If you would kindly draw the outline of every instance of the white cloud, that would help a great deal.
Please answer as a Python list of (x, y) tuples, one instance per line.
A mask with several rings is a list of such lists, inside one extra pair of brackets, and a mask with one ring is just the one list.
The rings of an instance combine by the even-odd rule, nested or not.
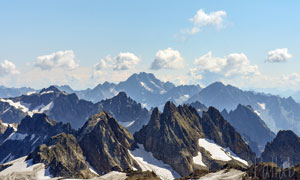
[(3, 60), (5, 61), (1, 63), (0, 66), (0, 75), (3, 76), (7, 75), (18, 74), (19, 72), (16, 67), (15, 64), (10, 61), (7, 60)]
[(67, 50), (65, 51), (60, 51), (47, 55), (39, 56), (37, 57), (37, 61), (35, 65), (43, 70), (51, 70), (57, 68), (65, 69), (68, 70), (72, 70), (78, 67), (79, 65), (74, 61), (75, 56), (74, 52), (71, 50)]
[(115, 64), (114, 62), (113, 69), (116, 70), (126, 70), (134, 68), (140, 61), (140, 58), (138, 57), (134, 54), (129, 52), (123, 53), (121, 52), (118, 56), (114, 58), (115, 60)]
[(101, 76), (103, 76), (104, 71), (107, 70), (119, 71), (126, 70), (130, 70), (132, 69), (141, 61), (139, 57), (134, 54), (129, 52), (124, 52), (126, 53), (121, 52), (118, 56), (113, 57), (109, 56), (109, 55), (102, 59), (97, 63), (94, 66), (93, 74), (92, 75), (92, 79), (97, 78)]
[(195, 29), (195, 28), (199, 28), (207, 26), (215, 26), (218, 28), (222, 28), (223, 26), (224, 17), (226, 17), (227, 13), (224, 11), (215, 11), (211, 12), (208, 14), (204, 12), (205, 11), (201, 9), (199, 10), (198, 10), (196, 14), (195, 14), (193, 18), (190, 18), (190, 21), (194, 24), (194, 31), (192, 28), (192, 32), (197, 33), (197, 29)]
[(194, 63), (197, 67), (190, 70), (190, 75), (201, 77), (200, 75), (207, 73), (207, 72), (211, 74), (215, 74), (219, 76), (228, 78), (231, 77), (238, 75), (240, 76), (244, 76), (259, 75), (260, 73), (257, 65), (252, 65), (245, 54), (243, 53), (233, 53), (226, 56), (222, 58), (218, 57), (213, 57), (211, 52), (208, 52), (208, 53), (196, 59)]
[(94, 66), (95, 70), (98, 71), (105, 69), (107, 67), (107, 63), (106, 63), (105, 59), (101, 59), (100, 62), (96, 63)]
[(281, 62), (285, 62), (293, 56), (289, 53), (288, 54), (288, 50), (287, 48), (283, 48), (281, 49), (276, 49), (268, 52), (268, 55), (266, 59), (266, 62), (275, 63)]
[(222, 29), (225, 25), (224, 26), (224, 21), (227, 15), (227, 13), (226, 12), (222, 10), (218, 11), (213, 11), (209, 13), (206, 13), (203, 9), (199, 9), (195, 15), (191, 18), (189, 20), (192, 24), (193, 25), (189, 28), (185, 28), (180, 30), (180, 32), (175, 34), (174, 37), (177, 41), (185, 41), (188, 39), (188, 35), (194, 35), (198, 33), (203, 29), (209, 27), (217, 28), (217, 30), (218, 30)]
[(168, 48), (164, 50), (159, 50), (156, 54), (155, 58), (151, 65), (150, 69), (156, 70), (163, 69), (179, 69), (184, 67), (184, 60), (181, 55), (180, 52), (171, 48)]

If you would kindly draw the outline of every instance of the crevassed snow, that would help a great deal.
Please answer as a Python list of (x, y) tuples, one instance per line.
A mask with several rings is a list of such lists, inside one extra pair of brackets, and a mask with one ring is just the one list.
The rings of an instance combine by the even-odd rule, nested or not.
[(47, 176), (47, 172), (45, 168), (44, 164), (40, 163), (36, 164), (32, 164), (32, 162), (30, 161), (25, 161), (26, 157), (27, 156), (22, 157), (13, 161), (11, 161), (5, 164), (13, 164), (0, 172), (0, 178), (7, 178), (7, 179), (11, 178), (13, 174), (24, 174), (24, 176), (30, 174), (35, 178), (38, 179), (51, 179), (51, 176), (48, 174)]
[(127, 122), (118, 121), (119, 123), (120, 124), (124, 127), (128, 128), (129, 127), (134, 124), (135, 121), (131, 121)]
[(199, 146), (204, 148), (206, 150), (211, 154), (211, 158), (217, 160), (225, 161), (229, 161), (233, 159), (237, 160), (246, 165), (248, 165), (248, 163), (244, 160), (243, 160), (237, 156), (228, 148), (225, 149), (218, 145), (212, 140), (207, 139), (203, 138), (200, 138), (198, 142), (199, 142)]
[(222, 170), (214, 173), (210, 173), (200, 178), (199, 180), (241, 180), (245, 174), (244, 172), (234, 169), (230, 169), (229, 171), (227, 170)]
[(23, 140), (29, 135), (25, 134), (17, 133), (13, 132), (13, 133), (8, 136), (10, 137), (8, 137), (3, 141), (6, 142), (8, 140)]
[(266, 104), (264, 103), (259, 103), (258, 101), (257, 105), (263, 110), (267, 109), (266, 108)]
[(198, 152), (198, 155), (194, 157), (193, 156), (193, 160), (194, 164), (197, 164), (201, 166), (205, 166), (206, 168), (206, 166), (202, 160), (202, 156), (201, 152)]
[(142, 86), (143, 87), (148, 91), (153, 92), (153, 90), (147, 86), (144, 82), (140, 82), (140, 83)]
[(137, 144), (139, 148), (134, 150), (135, 151), (129, 151), (129, 153), (132, 157), (132, 158), (136, 160), (136, 161), (142, 169), (143, 171), (147, 171), (147, 170), (155, 172), (161, 179), (166, 180), (172, 180), (176, 178), (178, 178), (181, 176), (175, 171), (174, 171), (170, 165), (164, 163), (163, 161), (155, 159), (152, 154), (151, 152), (147, 152), (141, 144)]

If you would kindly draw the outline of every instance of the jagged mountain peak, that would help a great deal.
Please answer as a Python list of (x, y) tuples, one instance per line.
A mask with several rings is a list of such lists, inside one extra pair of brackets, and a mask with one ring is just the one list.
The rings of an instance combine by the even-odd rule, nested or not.
[(72, 131), (71, 126), (68, 122), (68, 124), (57, 123), (56, 121), (51, 121), (46, 114), (42, 113), (36, 113), (31, 117), (32, 116), (27, 116), (23, 119), (18, 127), (18, 133), (31, 134), (37, 134), (41, 135), (46, 134), (55, 134), (56, 131), (63, 131), (70, 132)]
[[(112, 170), (117, 170), (121, 171), (131, 167), (139, 168), (139, 167), (129, 154), (128, 150), (133, 146), (134, 142), (133, 136), (113, 118), (106, 112), (103, 111), (91, 117), (79, 131), (78, 134), (78, 139), (81, 146), (83, 150), (88, 162), (93, 166), (97, 173), (101, 174), (109, 172)], [(98, 161), (101, 160), (101, 163)]]
[(277, 135), (273, 141), (286, 141), (288, 139), (291, 141), (298, 142), (296, 141), (300, 142), (300, 139), (293, 131), (289, 130), (280, 130), (277, 134)]
[(278, 132), (276, 137), (270, 142), (269, 141), (265, 147), (264, 151), (261, 156), (263, 161), (266, 162), (274, 162), (278, 164), (280, 166), (287, 167), (299, 164), (300, 162), (300, 139), (293, 131), (289, 130), (282, 130)]

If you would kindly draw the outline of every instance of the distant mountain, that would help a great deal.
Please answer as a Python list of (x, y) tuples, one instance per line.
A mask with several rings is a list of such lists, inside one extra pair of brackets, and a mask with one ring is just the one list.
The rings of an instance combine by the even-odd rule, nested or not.
[(31, 116), (35, 113), (44, 113), (48, 115), (50, 119), (54, 119), (59, 122), (70, 123), (73, 129), (77, 129), (81, 127), (90, 116), (104, 110), (110, 113), (122, 124), (132, 132), (139, 130), (142, 126), (146, 124), (150, 116), (148, 110), (144, 108), (138, 103), (133, 100), (124, 93), (119, 93), (115, 98), (104, 100), (95, 104), (89, 101), (79, 99), (75, 93), (69, 94), (59, 90), (55, 86), (51, 86), (42, 90), (38, 93), (12, 98), (6, 99), (0, 99), (0, 119), (7, 123), (19, 123), (27, 115)]
[(269, 129), (265, 123), (250, 106), (244, 106), (240, 104), (239, 104), (235, 110), (231, 111), (228, 114), (226, 110), (222, 111), (222, 114), (227, 121), (240, 133), (247, 142), (253, 141), (258, 145), (259, 151), (254, 150), (258, 147), (251, 147), (250, 142), (249, 144), (252, 149), (252, 150), (256, 152), (257, 155), (260, 155), (264, 148), (267, 143), (271, 141), (275, 138), (275, 134)]
[(201, 102), (207, 106), (213, 106), (219, 109), (226, 109), (229, 111), (235, 109), (239, 104), (246, 105), (244, 106), (250, 105), (253, 109), (267, 125), (273, 132), (277, 132), (282, 129), (286, 130), (290, 129), (300, 135), (300, 104), (296, 103), (291, 97), (287, 98), (281, 98), (281, 97), (268, 94), (258, 93), (250, 91), (244, 91), (230, 85), (226, 86), (220, 82), (216, 82), (208, 86), (192, 97), (186, 103), (191, 103), (197, 101)]
[(186, 85), (176, 86), (169, 82), (163, 82), (158, 79), (151, 73), (140, 72), (142, 73), (132, 75), (126, 80), (117, 84), (106, 82), (102, 84), (97, 85), (95, 88), (91, 89), (82, 90), (78, 91), (74, 90), (68, 86), (55, 86), (59, 89), (68, 93), (76, 93), (80, 99), (83, 99), (91, 101), (95, 103), (106, 99), (111, 98), (116, 95), (120, 92), (125, 92), (129, 96), (136, 101), (140, 103), (145, 107), (149, 108), (158, 106), (163, 107), (166, 101), (171, 101), (177, 104), (181, 104), (201, 90), (201, 87), (198, 85)]
[(132, 133), (142, 128), (142, 126), (147, 124), (150, 118), (150, 113), (147, 109), (142, 107), (141, 104), (136, 102), (129, 97), (127, 96), (125, 92), (120, 92), (119, 94), (114, 97), (110, 99), (103, 100), (100, 102), (96, 104), (100, 109), (105, 111), (112, 115), (115, 119), (117, 119), (120, 124), (125, 127)]
[[(200, 117), (196, 109), (190, 106), (185, 105), (176, 107), (173, 103), (167, 101), (162, 114), (156, 107), (153, 111), (149, 123), (138, 132), (134, 134), (136, 141), (144, 146), (145, 150), (151, 152), (155, 158), (162, 160), (164, 163), (168, 164), (182, 176), (186, 176), (197, 169), (217, 169), (228, 163), (238, 164), (240, 166), (245, 166), (247, 162), (238, 158), (238, 156), (250, 162), (255, 159), (255, 155), (230, 124), (224, 120), (221, 114), (215, 108), (209, 108), (208, 111), (203, 113), (203, 118)], [(223, 151), (228, 152), (227, 156)], [(218, 155), (215, 153), (221, 153)]]
[(2, 86), (0, 86), (0, 97), (2, 98), (6, 98), (20, 96), (26, 94), (35, 92), (35, 90), (31, 88), (27, 87), (15, 88), (9, 88)]
[(199, 114), (201, 117), (203, 112), (208, 110), (208, 108), (203, 104), (198, 101), (194, 102), (193, 102), (190, 104), (189, 105), (195, 108)]
[(300, 139), (294, 132), (287, 130), (289, 131), (279, 131), (275, 139), (267, 144), (264, 151), (261, 156), (263, 162), (273, 162), (282, 167), (287, 167), (296, 165), (300, 164)]

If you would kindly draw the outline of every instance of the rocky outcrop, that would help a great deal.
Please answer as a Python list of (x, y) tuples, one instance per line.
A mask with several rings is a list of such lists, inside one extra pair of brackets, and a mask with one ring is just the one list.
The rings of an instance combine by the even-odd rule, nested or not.
[(284, 131), (279, 131), (275, 139), (271, 142), (267, 143), (267, 144), (264, 151), (261, 156), (263, 162), (272, 162), (276, 163), (280, 166), (286, 167), (295, 165), (300, 164), (300, 138), (294, 133), (291, 131), (288, 130)]
[(168, 164), (182, 176), (186, 176), (198, 169), (205, 168), (197, 165), (193, 162), (193, 157), (197, 156), (198, 152), (201, 152), (203, 160), (209, 169), (216, 169), (228, 163), (234, 163), (234, 159), (230, 162), (223, 162), (212, 158), (210, 153), (205, 150), (204, 148), (199, 146), (198, 141), (201, 138), (207, 138), (213, 140), (218, 144), (225, 148), (229, 148), (240, 157), (250, 161), (255, 159), (255, 155), (230, 124), (224, 120), (220, 113), (214, 108), (209, 108), (208, 112), (203, 112), (203, 118), (200, 117), (196, 109), (190, 106), (185, 105), (176, 107), (173, 103), (167, 101), (162, 114), (156, 107), (153, 111), (148, 125), (143, 127), (140, 131), (134, 134), (134, 136), (137, 142), (144, 145), (145, 150), (150, 151), (154, 157)]
[(48, 168), (51, 175), (55, 177), (74, 178), (92, 178), (98, 175), (92, 173), (89, 169), (88, 165), (86, 162), (81, 149), (76, 139), (73, 135), (69, 134), (62, 133), (55, 136), (51, 137), (49, 142), (47, 144), (49, 145), (43, 144), (38, 147), (28, 156), (27, 160), (33, 159), (33, 163), (44, 163), (46, 168)]
[(207, 112), (203, 112), (203, 116), (200, 120), (204, 134), (206, 135), (206, 137), (212, 140), (223, 147), (229, 147), (234, 153), (240, 157), (245, 160), (254, 162), (256, 158), (256, 154), (252, 152), (250, 148), (245, 142), (242, 138), (240, 134), (225, 120), (221, 114), (217, 109), (213, 107), (209, 107), (208, 111)]
[(107, 112), (101, 112), (91, 117), (79, 131), (78, 134), (78, 140), (83, 151), (87, 161), (88, 161), (98, 174), (102, 174), (107, 173), (113, 170), (122, 171), (129, 168), (130, 169), (135, 168), (139, 169), (139, 167), (129, 154), (128, 151), (130, 149), (134, 146), (134, 140), (132, 135), (125, 128), (121, 127), (115, 119), (111, 117)]

